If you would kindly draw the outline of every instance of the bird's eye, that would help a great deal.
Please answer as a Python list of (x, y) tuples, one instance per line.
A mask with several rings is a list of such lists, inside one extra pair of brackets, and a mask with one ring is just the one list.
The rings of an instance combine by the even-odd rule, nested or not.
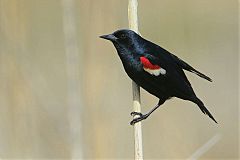
[(126, 37), (126, 35), (125, 34), (121, 34), (120, 37), (121, 39), (125, 39)]

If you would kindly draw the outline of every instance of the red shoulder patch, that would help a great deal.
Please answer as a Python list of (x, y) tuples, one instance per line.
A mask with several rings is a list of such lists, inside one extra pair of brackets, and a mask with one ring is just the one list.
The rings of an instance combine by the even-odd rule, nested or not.
[(140, 60), (144, 67), (145, 68), (154, 70), (155, 69), (160, 69), (161, 67), (157, 65), (153, 65), (146, 57), (140, 57)]

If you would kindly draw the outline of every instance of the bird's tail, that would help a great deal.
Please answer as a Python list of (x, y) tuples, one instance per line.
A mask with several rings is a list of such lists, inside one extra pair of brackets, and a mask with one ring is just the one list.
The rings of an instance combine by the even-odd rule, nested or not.
[(198, 98), (196, 96), (196, 99), (194, 101), (198, 106), (203, 113), (208, 115), (216, 124), (217, 122), (212, 115), (204, 105), (202, 101)]

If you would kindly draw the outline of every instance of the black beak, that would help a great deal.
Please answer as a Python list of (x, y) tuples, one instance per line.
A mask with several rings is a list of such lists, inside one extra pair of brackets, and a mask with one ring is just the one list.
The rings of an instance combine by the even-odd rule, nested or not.
[(99, 37), (101, 38), (112, 41), (116, 41), (117, 40), (117, 36), (116, 38), (113, 34), (109, 34), (107, 35), (103, 35)]

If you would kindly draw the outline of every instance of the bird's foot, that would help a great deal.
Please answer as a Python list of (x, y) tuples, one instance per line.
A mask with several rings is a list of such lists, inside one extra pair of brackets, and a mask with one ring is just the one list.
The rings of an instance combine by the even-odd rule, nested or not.
[(139, 115), (140, 117), (144, 115), (143, 114), (139, 112), (131, 112), (130, 115), (132, 116)]
[(141, 114), (143, 113), (136, 112), (132, 112), (131, 114), (132, 116), (139, 115), (139, 117), (133, 119), (130, 123), (130, 125), (134, 125), (134, 124), (143, 120), (147, 118), (149, 116), (145, 115)]

